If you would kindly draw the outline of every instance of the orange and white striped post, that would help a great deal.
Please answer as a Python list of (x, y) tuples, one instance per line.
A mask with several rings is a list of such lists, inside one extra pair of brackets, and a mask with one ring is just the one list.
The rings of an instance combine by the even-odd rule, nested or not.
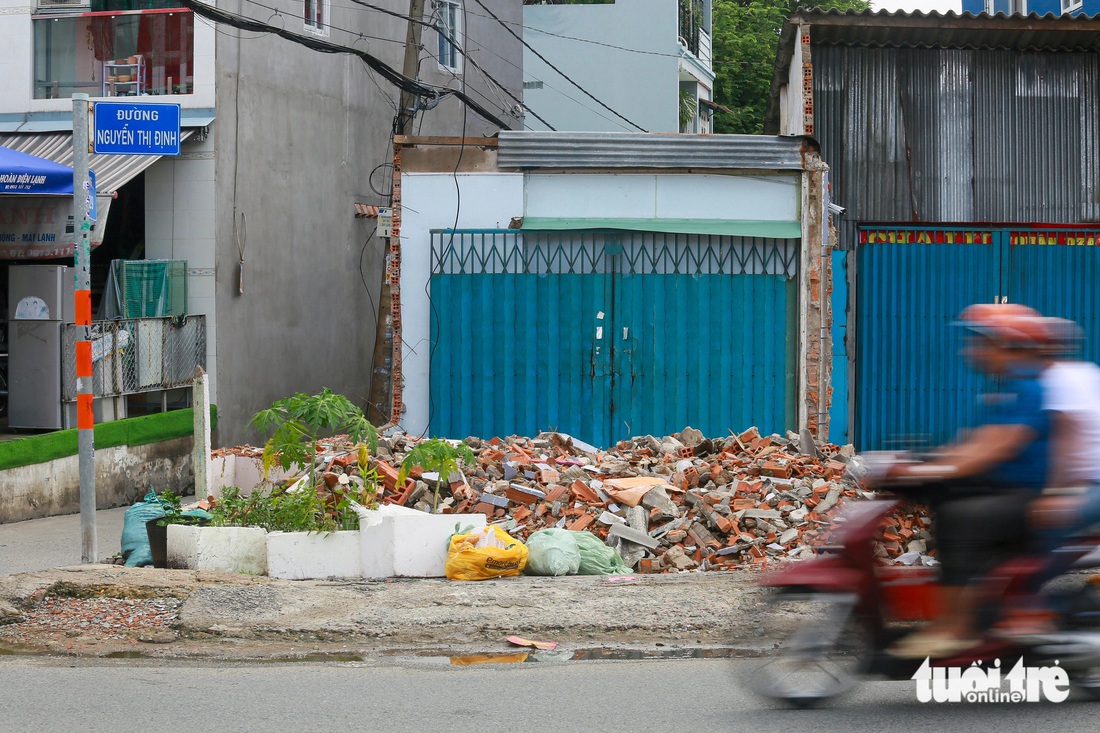
[(74, 319), (80, 334), (75, 345), (75, 372), (77, 388), (77, 411), (82, 563), (97, 563), (96, 510), (96, 495), (94, 461), (94, 406), (91, 331), (92, 316), (90, 282), (90, 243), (92, 194), (89, 170), (89, 103), (87, 94), (77, 93), (73, 95), (73, 147), (74, 151), (73, 174), (74, 217), (78, 233), (74, 251), (75, 268)]

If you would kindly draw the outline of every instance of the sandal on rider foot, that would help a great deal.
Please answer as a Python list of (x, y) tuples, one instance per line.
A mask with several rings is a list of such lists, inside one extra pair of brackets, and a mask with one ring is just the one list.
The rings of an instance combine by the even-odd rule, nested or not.
[(891, 656), (905, 659), (944, 658), (954, 656), (967, 650), (979, 646), (981, 642), (975, 639), (963, 639), (940, 635), (915, 632), (893, 644), (887, 651)]

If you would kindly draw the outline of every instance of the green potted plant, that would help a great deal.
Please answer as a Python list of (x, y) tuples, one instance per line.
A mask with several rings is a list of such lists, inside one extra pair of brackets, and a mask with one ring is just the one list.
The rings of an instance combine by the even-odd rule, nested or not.
[(397, 486), (402, 486), (410, 473), (416, 466), (427, 472), (437, 472), (438, 476), (434, 493), (432, 507), (433, 512), (438, 510), (440, 486), (446, 482), (453, 473), (459, 473), (464, 483), (468, 483), (462, 470), (461, 465), (474, 465), (476, 460), (472, 450), (464, 443), (453, 444), (445, 439), (432, 438), (420, 442), (408, 452), (402, 462), (397, 481)]

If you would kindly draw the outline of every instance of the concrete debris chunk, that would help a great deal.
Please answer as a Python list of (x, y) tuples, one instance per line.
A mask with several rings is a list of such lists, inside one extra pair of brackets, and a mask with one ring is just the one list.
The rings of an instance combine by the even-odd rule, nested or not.
[(678, 517), (680, 513), (678, 507), (672, 500), (664, 489), (660, 487), (655, 487), (647, 492), (642, 498), (641, 505), (656, 512), (655, 518), (664, 519), (670, 519)]
[(634, 543), (651, 550), (656, 549), (659, 544), (658, 541), (646, 533), (623, 524), (613, 524), (610, 528), (608, 534), (615, 537)]

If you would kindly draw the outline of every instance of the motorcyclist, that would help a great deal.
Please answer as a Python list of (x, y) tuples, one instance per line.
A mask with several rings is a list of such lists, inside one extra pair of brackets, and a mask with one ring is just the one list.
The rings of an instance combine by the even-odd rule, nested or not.
[(1022, 607), (1012, 609), (999, 626), (999, 631), (1014, 636), (1027, 636), (1055, 631), (1055, 611), (1039, 593), (1042, 584), (1068, 570), (1075, 556), (1064, 548), (1067, 539), (1076, 532), (1100, 521), (1100, 366), (1077, 358), (1082, 338), (1082, 331), (1074, 322), (1063, 319), (1047, 319), (1047, 342), (1043, 350), (1047, 361), (1041, 377), (1045, 405), (1052, 415), (1051, 464), (1047, 487), (1030, 506), (1030, 520), (1037, 549), (1045, 566), (1034, 576), (1033, 595)]
[(921, 630), (907, 636), (891, 647), (890, 653), (907, 658), (942, 657), (959, 653), (980, 643), (974, 633), (975, 592), (971, 582), (1001, 553), (1015, 554), (1028, 548), (1028, 507), (1047, 484), (1052, 420), (1044, 404), (1041, 375), (1047, 363), (1041, 349), (1047, 341), (1047, 325), (1035, 310), (1018, 305), (978, 304), (964, 310), (957, 323), (967, 331), (964, 355), (976, 369), (999, 380), (1000, 390), (991, 397), (987, 420), (960, 441), (938, 449), (930, 462), (896, 466), (889, 477), (893, 482), (935, 486), (924, 495), (934, 509), (942, 574), (944, 613)]

